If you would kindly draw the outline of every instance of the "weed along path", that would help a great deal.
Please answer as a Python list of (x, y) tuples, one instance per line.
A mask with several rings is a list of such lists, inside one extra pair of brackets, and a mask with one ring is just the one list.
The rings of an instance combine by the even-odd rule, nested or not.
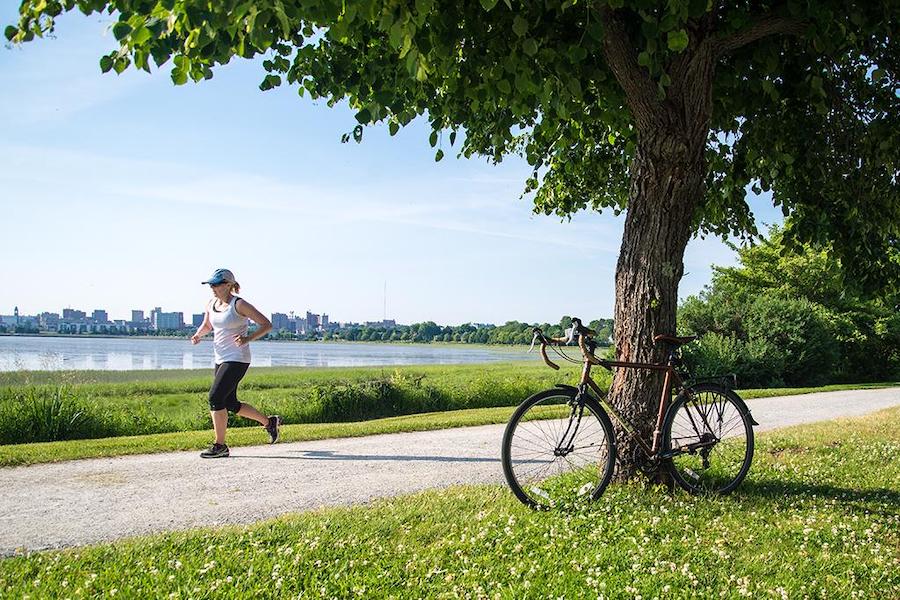
[[(235, 448), (229, 459), (201, 460), (198, 451), (92, 459), (0, 469), (0, 554), (6, 556), (21, 551), (83, 545), (137, 535), (206, 526), (249, 523), (287, 513), (327, 506), (365, 503), (374, 499), (465, 483), (502, 483), (500, 456), (501, 424), (434, 431)], [(754, 399), (748, 402), (761, 431), (847, 416), (856, 416), (900, 404), (900, 387)]]

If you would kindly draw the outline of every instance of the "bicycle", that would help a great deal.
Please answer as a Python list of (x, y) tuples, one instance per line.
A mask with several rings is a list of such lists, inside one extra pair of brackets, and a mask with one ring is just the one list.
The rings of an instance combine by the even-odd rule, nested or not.
[[(595, 332), (573, 317), (573, 325), (564, 338), (546, 337), (540, 328), (533, 328), (532, 350), (539, 340), (542, 360), (553, 369), (560, 369), (547, 355), (548, 345), (569, 362), (579, 363), (554, 347), (578, 341), (583, 368), (578, 386), (562, 385), (530, 396), (515, 411), (507, 424), (502, 443), (502, 465), (507, 482), (518, 499), (533, 508), (549, 508), (600, 497), (612, 478), (617, 452), (611, 415), (636, 444), (634, 459), (641, 470), (649, 473), (664, 468), (678, 485), (692, 494), (712, 493), (727, 494), (740, 485), (750, 469), (754, 450), (753, 426), (758, 425), (743, 400), (729, 387), (722, 384), (724, 378), (690, 379), (689, 375), (682, 376), (679, 348), (697, 338), (656, 335), (653, 341), (670, 345), (667, 358), (663, 363), (637, 363), (596, 358)], [(665, 376), (652, 442), (641, 438), (635, 427), (619, 414), (589, 374), (594, 365), (611, 371), (615, 368), (645, 369), (663, 372)], [(670, 402), (673, 390), (679, 393)]]

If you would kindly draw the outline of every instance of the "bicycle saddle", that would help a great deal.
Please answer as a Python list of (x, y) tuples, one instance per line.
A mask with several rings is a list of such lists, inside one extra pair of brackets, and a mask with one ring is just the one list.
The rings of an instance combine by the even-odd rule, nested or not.
[(686, 344), (697, 339), (700, 336), (691, 336), (679, 337), (662, 334), (657, 334), (659, 335), (654, 336), (654, 341), (658, 343), (659, 342), (666, 342), (678, 346)]

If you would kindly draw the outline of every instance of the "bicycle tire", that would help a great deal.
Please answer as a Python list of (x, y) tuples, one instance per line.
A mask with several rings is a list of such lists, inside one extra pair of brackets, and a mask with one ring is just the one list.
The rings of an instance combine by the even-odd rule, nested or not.
[(668, 456), (666, 462), (673, 478), (680, 487), (693, 494), (713, 493), (726, 494), (737, 488), (749, 472), (754, 451), (753, 419), (743, 400), (732, 390), (715, 384), (705, 383), (689, 387), (676, 398), (667, 412), (664, 422), (663, 448)]
[[(603, 408), (591, 397), (584, 398), (584, 409), (571, 443), (573, 450), (562, 456), (556, 453), (564, 436), (566, 422), (570, 420), (572, 407), (576, 394), (575, 389), (557, 388), (537, 393), (526, 399), (515, 411), (509, 421), (503, 436), (501, 456), (506, 481), (517, 498), (526, 505), (538, 509), (550, 509), (599, 498), (612, 478), (616, 452), (612, 423)], [(556, 413), (562, 418), (546, 418)]]

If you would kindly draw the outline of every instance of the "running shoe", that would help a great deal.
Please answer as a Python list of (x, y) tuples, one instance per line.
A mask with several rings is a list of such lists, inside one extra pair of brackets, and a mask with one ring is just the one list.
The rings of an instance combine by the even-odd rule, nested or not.
[(282, 423), (282, 418), (277, 415), (273, 415), (268, 417), (268, 424), (264, 427), (270, 436), (270, 443), (274, 444), (278, 440), (280, 433), (280, 427)]
[(210, 448), (200, 453), (201, 458), (221, 458), (229, 456), (229, 447), (225, 444), (220, 444), (214, 443)]

